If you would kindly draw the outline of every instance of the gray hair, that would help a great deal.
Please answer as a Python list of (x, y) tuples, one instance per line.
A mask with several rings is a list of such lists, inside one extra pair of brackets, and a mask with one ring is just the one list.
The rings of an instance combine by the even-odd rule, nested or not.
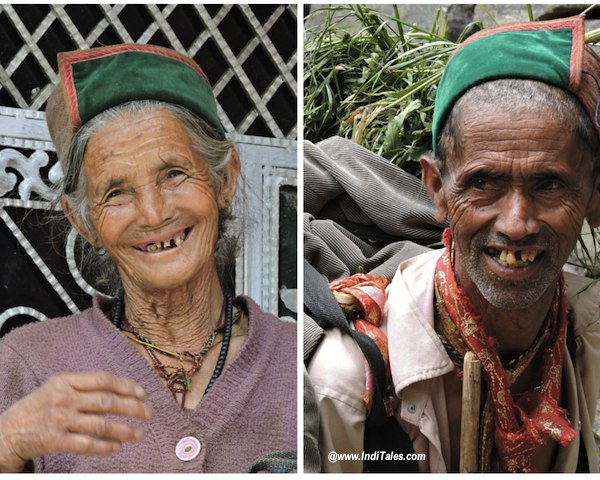
[(436, 158), (440, 161), (442, 176), (446, 173), (448, 158), (458, 158), (461, 154), (461, 147), (460, 143), (461, 133), (461, 115), (465, 108), (479, 110), (486, 105), (492, 105), (499, 110), (511, 113), (516, 113), (525, 110), (551, 115), (566, 126), (571, 128), (570, 133), (575, 134), (581, 146), (582, 153), (589, 155), (590, 160), (595, 162), (594, 168), (597, 175), (600, 165), (600, 142), (596, 130), (583, 106), (575, 96), (569, 92), (542, 82), (526, 79), (499, 79), (480, 84), (470, 89), (456, 102), (449, 115), (441, 132), (436, 153)]
[[(92, 136), (107, 123), (125, 118), (133, 114), (151, 110), (163, 110), (170, 113), (183, 124), (190, 136), (192, 147), (207, 160), (217, 196), (226, 181), (226, 167), (231, 157), (233, 143), (206, 122), (183, 107), (169, 103), (152, 100), (140, 100), (125, 103), (111, 108), (99, 114), (89, 121), (75, 134), (68, 153), (67, 168), (62, 183), (58, 185), (59, 193), (58, 198), (64, 196), (70, 205), (72, 217), (90, 233), (94, 233), (95, 229), (91, 220), (87, 195), (87, 181), (83, 166), (87, 143)], [(222, 288), (226, 291), (231, 291), (234, 283), (232, 276), (237, 248), (237, 236), (229, 231), (233, 218), (230, 207), (219, 210), (218, 238), (215, 249), (215, 260)], [(116, 266), (108, 255), (100, 255), (92, 248), (82, 249), (82, 269), (94, 273), (96, 284), (108, 295), (118, 295), (122, 288)]]

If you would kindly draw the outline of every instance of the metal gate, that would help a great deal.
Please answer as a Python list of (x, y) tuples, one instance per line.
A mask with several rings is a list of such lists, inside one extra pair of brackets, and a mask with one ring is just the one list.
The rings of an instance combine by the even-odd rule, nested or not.
[[(94, 287), (78, 266), (80, 244), (73, 231), (62, 232), (52, 220), (53, 187), (62, 175), (45, 124), (43, 108), (56, 80), (56, 52), (124, 42), (149, 43), (171, 47), (196, 59), (211, 81), (218, 101), (221, 121), (238, 146), (243, 165), (242, 182), (244, 193), (235, 200), (238, 211), (246, 214), (243, 226), (243, 251), (236, 263), (236, 289), (253, 297), (264, 308), (278, 314), (295, 316), (296, 252), (296, 6), (290, 5), (4, 5), (0, 8), (0, 128), (0, 335), (21, 323), (64, 315), (88, 307)], [(58, 243), (49, 242), (52, 237), (61, 239)]]

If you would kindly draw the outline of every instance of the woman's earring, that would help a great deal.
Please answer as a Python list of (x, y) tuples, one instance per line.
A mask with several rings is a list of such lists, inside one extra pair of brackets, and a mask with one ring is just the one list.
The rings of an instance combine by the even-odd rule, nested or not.
[(97, 255), (100, 256), (104, 256), (106, 253), (106, 249), (101, 247), (96, 247), (95, 250)]

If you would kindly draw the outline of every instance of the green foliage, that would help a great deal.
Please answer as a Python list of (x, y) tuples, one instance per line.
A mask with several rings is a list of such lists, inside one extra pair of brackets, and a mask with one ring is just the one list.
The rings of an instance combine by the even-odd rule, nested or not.
[(438, 9), (431, 31), (403, 22), (398, 15), (390, 16), (362, 5), (340, 5), (317, 11), (313, 15), (325, 16), (318, 29), (307, 30), (305, 49), (304, 102), (305, 138), (314, 142), (336, 134), (351, 139), (416, 175), (421, 174), (417, 158), (431, 149), (431, 121), (436, 87), (448, 58), (456, 44), (445, 38), (445, 18)]

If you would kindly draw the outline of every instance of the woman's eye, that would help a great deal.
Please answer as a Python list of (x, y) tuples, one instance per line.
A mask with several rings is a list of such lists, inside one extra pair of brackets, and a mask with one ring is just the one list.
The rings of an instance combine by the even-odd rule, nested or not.
[(184, 172), (180, 170), (170, 170), (167, 175), (168, 178), (175, 178), (179, 176), (184, 175)]
[(119, 190), (112, 190), (114, 191), (109, 192), (106, 198), (110, 200), (111, 199), (113, 199), (123, 194), (123, 191)]
[(104, 203), (108, 205), (121, 205), (127, 202), (130, 197), (127, 193), (127, 190), (119, 189), (114, 189), (107, 193), (104, 199)]

